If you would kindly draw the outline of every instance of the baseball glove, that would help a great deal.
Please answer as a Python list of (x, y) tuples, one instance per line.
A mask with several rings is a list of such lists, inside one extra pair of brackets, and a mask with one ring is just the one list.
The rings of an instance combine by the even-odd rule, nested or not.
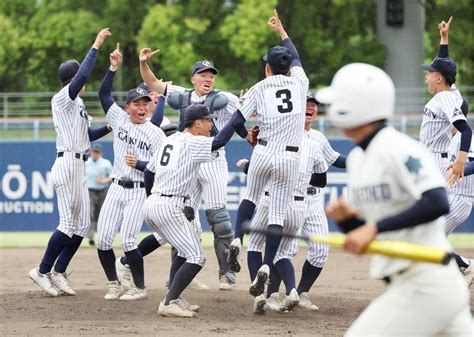
[(255, 126), (249, 129), (248, 132), (249, 134), (247, 140), (253, 147), (257, 145), (258, 140), (257, 138), (259, 134), (260, 130), (258, 125), (255, 125)]

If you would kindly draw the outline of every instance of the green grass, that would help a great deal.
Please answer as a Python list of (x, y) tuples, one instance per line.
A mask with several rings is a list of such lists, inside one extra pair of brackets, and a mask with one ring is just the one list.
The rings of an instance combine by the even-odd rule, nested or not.
[[(51, 234), (50, 232), (0, 232), (0, 248), (45, 248)], [(449, 240), (455, 249), (474, 249), (474, 234), (468, 233), (457, 233), (449, 235)], [(204, 247), (207, 248), (213, 247), (213, 236), (211, 232), (203, 232), (202, 237)], [(114, 247), (120, 247), (120, 237), (117, 235), (114, 242)], [(146, 236), (150, 234), (150, 232), (141, 232), (139, 235), (139, 241)], [(82, 246), (85, 247), (89, 247), (87, 240), (84, 240)]]

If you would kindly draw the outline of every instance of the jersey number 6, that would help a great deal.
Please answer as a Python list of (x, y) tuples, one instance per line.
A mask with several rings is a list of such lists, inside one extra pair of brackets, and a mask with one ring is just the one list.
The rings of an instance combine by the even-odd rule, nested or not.
[(173, 145), (171, 144), (166, 144), (168, 145), (164, 146), (162, 155), (160, 161), (160, 165), (163, 166), (167, 166), (170, 160), (170, 153), (173, 149)]
[(292, 111), (293, 109), (293, 105), (290, 99), (291, 99), (291, 91), (287, 89), (281, 89), (276, 92), (276, 98), (281, 99), (282, 101), (282, 105), (277, 105), (278, 111), (281, 113), (288, 113)]

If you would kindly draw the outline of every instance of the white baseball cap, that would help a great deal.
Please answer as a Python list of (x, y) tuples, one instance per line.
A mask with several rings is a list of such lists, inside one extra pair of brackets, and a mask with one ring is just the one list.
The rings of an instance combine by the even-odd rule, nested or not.
[(393, 82), (389, 76), (381, 69), (371, 65), (362, 63), (353, 63), (343, 67), (337, 71), (332, 81), (330, 86), (317, 91), (316, 96), (317, 100), (322, 103), (329, 104), (328, 115), (329, 120), (337, 127), (343, 129), (355, 128), (378, 120), (387, 119), (393, 116), (395, 100), (395, 88)]

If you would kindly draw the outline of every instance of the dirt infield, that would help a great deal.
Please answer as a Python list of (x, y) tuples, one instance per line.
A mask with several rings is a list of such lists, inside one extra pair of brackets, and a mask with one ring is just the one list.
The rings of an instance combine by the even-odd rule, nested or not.
[[(0, 254), (1, 267), (0, 286), (0, 335), (147, 335), (176, 336), (221, 336), (225, 335), (242, 336), (340, 336), (371, 300), (384, 290), (383, 282), (367, 279), (368, 257), (355, 257), (333, 249), (330, 258), (310, 297), (320, 308), (320, 312), (312, 313), (299, 309), (287, 314), (267, 313), (263, 316), (257, 316), (252, 313), (252, 299), (248, 292), (249, 283), (247, 270), (243, 269), (238, 275), (238, 285), (232, 292), (217, 291), (217, 264), (213, 250), (207, 249), (208, 263), (198, 277), (212, 288), (207, 291), (188, 290), (183, 294), (187, 300), (202, 307), (196, 319), (163, 318), (156, 315), (157, 308), (166, 291), (164, 286), (167, 278), (170, 263), (169, 249), (162, 249), (145, 258), (146, 282), (149, 296), (146, 300), (127, 303), (116, 301), (106, 301), (102, 298), (106, 290), (106, 280), (94, 249), (81, 249), (71, 264), (73, 287), (79, 295), (73, 297), (47, 298), (37, 288), (28, 278), (26, 273), (39, 262), (43, 249), (1, 249)], [(298, 274), (305, 257), (303, 249), (295, 260)], [(474, 250), (464, 251), (469, 257), (474, 257)], [(474, 289), (471, 287), (471, 297), (474, 297)]]

